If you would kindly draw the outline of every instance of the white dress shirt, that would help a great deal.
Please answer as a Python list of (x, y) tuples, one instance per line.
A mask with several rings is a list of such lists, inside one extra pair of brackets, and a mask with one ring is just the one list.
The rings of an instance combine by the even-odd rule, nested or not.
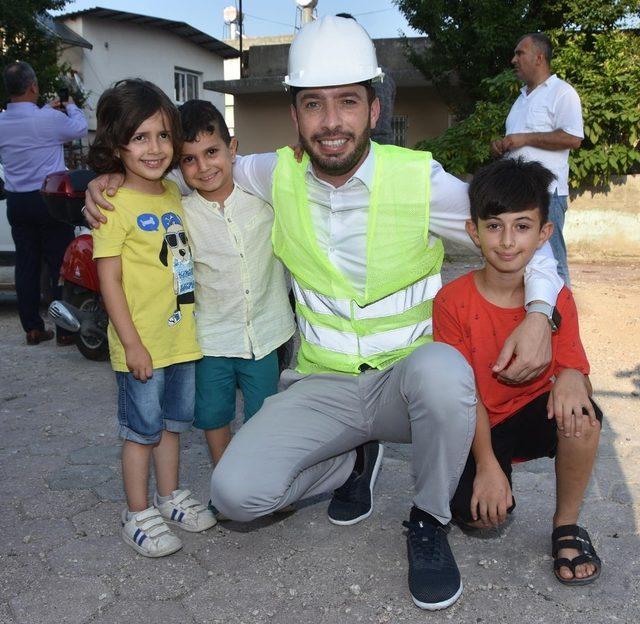
[[(333, 264), (355, 287), (363, 293), (366, 280), (366, 245), (369, 197), (374, 174), (375, 162), (374, 151), (370, 149), (368, 155), (356, 172), (345, 184), (338, 188), (317, 178), (310, 163), (306, 174), (306, 178), (311, 214), (319, 245)], [(469, 217), (469, 203), (466, 183), (445, 172), (438, 162), (432, 160), (431, 175), (429, 231), (433, 234), (461, 244), (478, 252), (465, 230), (465, 222)], [(536, 253), (525, 271), (525, 304), (538, 299), (553, 305), (563, 284), (556, 271), (556, 262), (548, 243)], [(237, 157), (234, 169), (234, 180), (251, 193), (272, 204), (272, 182), (278, 156), (274, 153)]]
[(273, 211), (270, 205), (236, 186), (223, 205), (206, 200), (196, 190), (182, 200), (187, 232), (194, 262), (196, 325), (198, 340), (204, 356), (217, 356), (261, 359), (285, 342), (294, 333), (295, 327), (283, 265), (273, 254), (271, 239)]
[[(519, 96), (512, 106), (505, 124), (507, 135), (517, 133), (549, 132), (559, 130), (580, 138), (584, 138), (581, 104), (578, 94), (569, 84), (559, 78), (554, 74), (527, 94), (527, 86), (523, 87)], [(556, 189), (559, 196), (565, 196), (569, 194), (568, 181), (569, 167), (568, 162), (569, 150), (548, 150), (530, 146), (526, 146), (508, 152), (510, 158), (522, 157), (528, 161), (538, 161), (551, 171), (556, 177), (549, 187), (549, 191), (552, 195)]]

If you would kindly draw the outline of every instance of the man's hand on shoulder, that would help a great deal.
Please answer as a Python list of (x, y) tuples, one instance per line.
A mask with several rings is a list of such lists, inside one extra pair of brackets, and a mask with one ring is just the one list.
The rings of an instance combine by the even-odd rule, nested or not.
[(542, 313), (534, 312), (527, 315), (525, 319), (516, 328), (507, 339), (492, 369), (504, 383), (513, 384), (521, 384), (536, 378), (548, 367), (552, 357), (551, 342), (551, 328), (546, 316)]
[(558, 429), (563, 432), (565, 437), (580, 437), (586, 425), (585, 418), (589, 420), (591, 426), (597, 426), (597, 420), (593, 406), (590, 400), (590, 384), (587, 377), (579, 371), (574, 369), (564, 369), (558, 375), (551, 391), (547, 405), (548, 419), (556, 418)]
[(124, 175), (119, 173), (101, 175), (89, 182), (85, 195), (85, 208), (84, 215), (86, 220), (90, 227), (95, 229), (99, 228), (101, 223), (107, 223), (107, 218), (102, 214), (101, 209), (110, 211), (114, 210), (113, 205), (106, 200), (102, 194), (106, 191), (107, 196), (114, 196), (119, 188), (124, 184)]

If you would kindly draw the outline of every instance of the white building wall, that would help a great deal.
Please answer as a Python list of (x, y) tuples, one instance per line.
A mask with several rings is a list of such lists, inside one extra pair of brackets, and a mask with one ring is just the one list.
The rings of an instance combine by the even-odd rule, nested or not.
[[(234, 108), (235, 102), (233, 94), (224, 94), (225, 109), (224, 112), (225, 120), (229, 129), (231, 134), (235, 136), (235, 112)], [(240, 78), (240, 58), (232, 58), (224, 60), (224, 80), (234, 80)], [(209, 93), (215, 93), (210, 91), (209, 91)]]
[(88, 16), (66, 19), (64, 23), (92, 44), (93, 50), (71, 48), (62, 52), (62, 60), (67, 62), (80, 73), (86, 91), (90, 92), (86, 111), (90, 130), (96, 130), (95, 111), (100, 94), (114, 82), (128, 77), (139, 77), (151, 81), (162, 89), (175, 101), (174, 74), (175, 68), (187, 69), (200, 75), (198, 98), (210, 101), (222, 112), (225, 108), (224, 95), (202, 89), (203, 80), (219, 80), (224, 77), (223, 58), (167, 31)]

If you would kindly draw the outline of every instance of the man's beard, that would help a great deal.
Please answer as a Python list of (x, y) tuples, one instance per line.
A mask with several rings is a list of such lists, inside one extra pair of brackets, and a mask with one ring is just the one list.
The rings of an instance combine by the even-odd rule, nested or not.
[[(310, 141), (306, 140), (301, 134), (298, 139), (309, 156), (315, 169), (332, 176), (340, 176), (347, 173), (356, 167), (369, 146), (370, 136), (370, 131), (367, 127), (357, 139), (353, 133), (322, 133), (313, 135)], [(320, 154), (312, 147), (316, 141), (323, 140), (331, 140), (336, 135), (355, 140), (355, 148), (352, 152), (340, 157), (327, 157)]]

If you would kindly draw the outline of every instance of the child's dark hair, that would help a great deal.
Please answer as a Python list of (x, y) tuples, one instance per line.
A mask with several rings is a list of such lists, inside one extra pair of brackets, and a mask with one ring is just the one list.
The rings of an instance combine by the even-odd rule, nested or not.
[(188, 101), (179, 107), (179, 112), (181, 120), (184, 138), (185, 142), (194, 142), (199, 133), (204, 133), (213, 134), (217, 132), (227, 146), (231, 143), (231, 137), (227, 125), (220, 111), (209, 101), (193, 99)]
[(469, 188), (471, 220), (477, 225), (479, 219), (485, 220), (503, 213), (513, 213), (538, 208), (541, 216), (541, 224), (547, 223), (550, 203), (548, 187), (555, 178), (554, 174), (537, 161), (528, 162), (521, 158), (516, 159), (504, 158), (481, 168), (474, 177)]
[(126, 173), (123, 164), (116, 155), (116, 151), (126, 145), (142, 123), (159, 111), (165, 116), (173, 145), (173, 157), (168, 169), (175, 167), (179, 159), (183, 140), (179, 114), (176, 107), (162, 90), (152, 83), (141, 79), (126, 79), (116, 83), (110, 88), (104, 91), (99, 100), (97, 108), (97, 128), (95, 138), (88, 155), (88, 165), (98, 173)]

